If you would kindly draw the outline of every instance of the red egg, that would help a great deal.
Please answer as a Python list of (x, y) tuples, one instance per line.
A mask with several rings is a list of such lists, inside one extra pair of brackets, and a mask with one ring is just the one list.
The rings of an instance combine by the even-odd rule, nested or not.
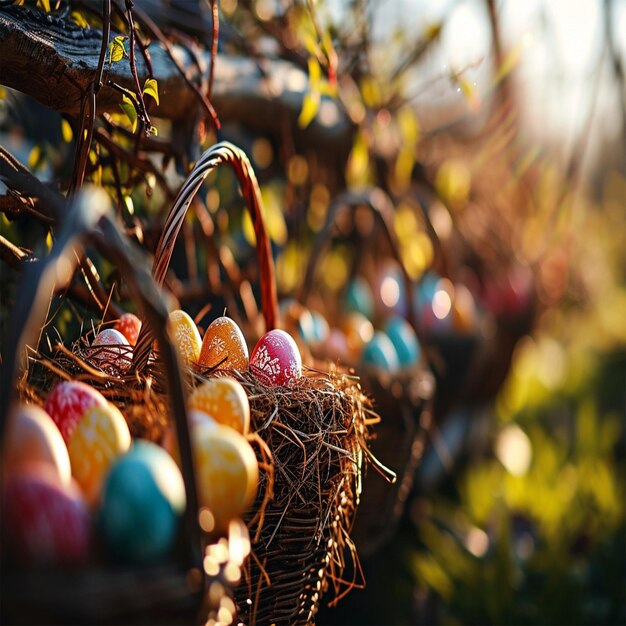
[(83, 382), (75, 381), (69, 381), (56, 384), (46, 399), (44, 408), (56, 424), (61, 432), (66, 443), (68, 442), (74, 432), (79, 421), (88, 409), (94, 406), (108, 406), (107, 400), (96, 390)]
[(136, 344), (142, 323), (140, 319), (135, 315), (131, 313), (124, 313), (115, 324), (113, 328), (121, 333), (126, 338), (130, 345), (134, 346)]
[(132, 361), (132, 350), (128, 341), (122, 333), (114, 329), (104, 329), (96, 336), (91, 345), (92, 349), (90, 359), (93, 362), (100, 368), (114, 368), (120, 371), (125, 371), (129, 369)]
[(60, 483), (53, 469), (43, 464), (32, 464), (28, 468), (7, 477), (2, 490), (2, 518), (7, 550), (21, 562), (46, 565), (57, 564), (76, 564), (86, 561), (90, 552), (92, 532), (90, 515), (79, 489), (73, 484), (65, 486)]
[(284, 386), (302, 375), (302, 362), (299, 350), (295, 342), (291, 336), (282, 330), (276, 329), (268, 332), (257, 342), (250, 359), (250, 368), (257, 378), (267, 385), (272, 386)]

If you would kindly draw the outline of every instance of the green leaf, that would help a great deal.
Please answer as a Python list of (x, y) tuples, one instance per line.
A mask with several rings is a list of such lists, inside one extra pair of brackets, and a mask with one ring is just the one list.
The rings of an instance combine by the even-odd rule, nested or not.
[(144, 96), (148, 95), (152, 97), (156, 102), (159, 106), (158, 82), (154, 79), (147, 79), (145, 82), (143, 92)]
[(123, 102), (120, 105), (120, 107), (127, 117), (131, 125), (133, 133), (136, 129), (137, 123), (137, 112), (134, 104), (130, 98), (126, 95), (122, 95)]
[(123, 58), (126, 53), (124, 43), (127, 38), (124, 36), (117, 36), (110, 42), (109, 47), (109, 59), (111, 63), (119, 62)]

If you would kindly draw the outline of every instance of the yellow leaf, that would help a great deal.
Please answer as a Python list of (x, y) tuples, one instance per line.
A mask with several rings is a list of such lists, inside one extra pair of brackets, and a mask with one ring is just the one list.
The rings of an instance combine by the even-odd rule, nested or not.
[(53, 244), (53, 240), (51, 231), (48, 231), (47, 235), (46, 236), (46, 245), (48, 250), (50, 250), (52, 248)]
[(0, 100), (2, 100), (6, 98), (8, 93), (6, 88), (0, 85)]
[(321, 68), (319, 63), (316, 57), (311, 56), (308, 60), (308, 64), (309, 82), (312, 87), (317, 86), (321, 79)]
[(33, 169), (37, 167), (40, 162), (42, 157), (42, 153), (41, 148), (36, 144), (31, 150), (28, 157), (27, 164), (29, 169)]
[(66, 119), (62, 119), (61, 124), (61, 129), (63, 140), (67, 143), (71, 143), (73, 136), (73, 131), (71, 126)]
[(397, 121), (403, 142), (405, 145), (415, 146), (419, 139), (421, 131), (420, 125), (415, 112), (411, 107), (404, 107), (397, 113)]
[(43, 9), (48, 14), (51, 10), (50, 1), (48, 0), (38, 0), (37, 3), (37, 7)]
[(301, 128), (306, 128), (313, 120), (317, 114), (319, 109), (321, 97), (319, 91), (315, 90), (305, 94), (301, 111), (298, 118), (298, 126)]
[(129, 215), (133, 215), (134, 213), (134, 204), (131, 196), (124, 196), (124, 204), (127, 210)]
[(126, 37), (122, 36), (117, 36), (111, 41), (109, 45), (109, 49), (110, 63), (119, 62), (124, 57), (125, 53), (124, 40), (125, 42)]
[(475, 112), (479, 109), (481, 104), (481, 100), (479, 95), (474, 85), (473, 85), (467, 80), (462, 78), (458, 81), (461, 90), (467, 102), (470, 109)]
[(127, 117), (131, 125), (132, 130), (134, 133), (137, 125), (137, 112), (135, 107), (132, 101), (127, 95), (123, 94), (122, 97), (123, 101), (120, 105), (120, 107)]
[(371, 166), (369, 156), (368, 146), (363, 133), (359, 132), (356, 137), (352, 150), (349, 157), (346, 172), (346, 176), (349, 186), (353, 188), (363, 187), (369, 185), (372, 180)]
[(522, 40), (507, 53), (502, 62), (494, 78), (493, 83), (494, 86), (501, 82), (505, 78), (515, 69), (521, 60), (522, 54), (525, 47), (525, 42)]
[(78, 11), (73, 11), (71, 14), (71, 18), (77, 26), (84, 29), (89, 28), (89, 24), (83, 15)]
[(147, 95), (151, 96), (156, 102), (159, 106), (158, 82), (154, 79), (147, 79), (145, 82), (143, 92), (144, 96)]

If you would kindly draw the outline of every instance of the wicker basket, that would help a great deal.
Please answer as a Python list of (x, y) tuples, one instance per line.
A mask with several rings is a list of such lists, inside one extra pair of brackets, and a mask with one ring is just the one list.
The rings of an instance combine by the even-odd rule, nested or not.
[[(431, 403), (434, 391), (434, 378), (423, 356), (420, 362), (408, 370), (392, 374), (378, 370), (358, 371), (364, 389), (373, 400), (374, 407), (381, 419), (372, 442), (372, 452), (382, 464), (398, 474), (392, 485), (385, 473), (369, 472), (365, 480), (364, 493), (354, 527), (354, 537), (360, 552), (368, 556), (377, 551), (393, 536), (411, 489), (416, 469), (422, 456), (432, 418)], [(356, 211), (364, 209), (374, 218), (374, 228), (368, 233), (369, 241), (363, 241), (361, 235), (352, 230), (351, 245), (375, 247), (377, 259), (381, 253), (393, 257), (403, 271), (404, 286), (407, 294), (408, 319), (413, 320), (413, 287), (399, 256), (399, 248), (393, 228), (393, 208), (389, 199), (381, 189), (374, 189), (366, 193), (358, 194), (346, 193), (336, 198), (329, 209), (325, 226), (318, 234), (298, 296), (298, 301), (305, 305), (309, 300), (318, 263), (323, 251), (337, 234), (334, 228), (348, 210), (353, 219)]]
[[(26, 569), (10, 562), (3, 562), (2, 589), (2, 623), (102, 623), (195, 623), (235, 614), (232, 590), (249, 546), (247, 531), (242, 524), (232, 523), (228, 537), (209, 539), (202, 531), (198, 521), (195, 484), (185, 412), (183, 377), (174, 348), (166, 334), (167, 311), (143, 259), (127, 243), (108, 214), (108, 198), (101, 192), (84, 190), (65, 208), (66, 215), (50, 256), (29, 266), (18, 294), (5, 347), (0, 414), (0, 436), (4, 435), (4, 424), (11, 399), (17, 394), (30, 401), (41, 402), (56, 373), (62, 378), (68, 376), (68, 370), (34, 353), (30, 355), (27, 368), (19, 360), (26, 345), (36, 345), (37, 333), (45, 316), (47, 298), (57, 280), (62, 280), (74, 268), (76, 245), (88, 243), (96, 247), (125, 273), (136, 300), (159, 343), (162, 369), (155, 381), (155, 390), (161, 384), (168, 413), (173, 416), (181, 449), (187, 505), (177, 544), (168, 561), (158, 565), (141, 567), (115, 565), (108, 562), (105, 555), (96, 556), (81, 570), (57, 568)], [(118, 387), (144, 386), (152, 381), (152, 372), (143, 376), (136, 375), (133, 381), (100, 375), (101, 390), (110, 397), (119, 392)], [(220, 554), (217, 571), (210, 576), (202, 569), (203, 559)], [(37, 367), (47, 367), (52, 376), (33, 381)], [(65, 201), (56, 195), (53, 200), (64, 207)], [(73, 363), (79, 369), (79, 359)], [(67, 349), (56, 354), (67, 354)]]
[[(342, 572), (347, 565), (358, 567), (358, 557), (349, 533), (360, 496), (362, 460), (370, 456), (366, 441), (369, 437), (366, 415), (369, 405), (357, 380), (338, 371), (305, 370), (303, 376), (288, 387), (274, 388), (265, 386), (247, 372), (224, 371), (199, 373), (196, 367), (196, 380), (202, 380), (203, 376), (227, 373), (238, 378), (247, 390), (251, 408), (251, 430), (255, 439), (261, 442), (259, 461), (263, 467), (272, 457), (271, 472), (264, 471), (257, 501), (247, 518), (252, 538), (252, 554), (244, 570), (244, 577), (235, 594), (240, 619), (247, 624), (308, 624), (312, 622), (323, 595), (330, 590), (336, 600), (358, 581), (342, 580)], [(220, 143), (203, 154), (182, 187), (168, 217), (155, 256), (153, 273), (158, 284), (163, 282), (176, 238), (188, 209), (209, 173), (222, 162), (230, 165), (237, 175), (255, 230), (261, 294), (261, 307), (265, 331), (275, 328), (279, 320), (273, 262), (256, 178), (244, 153), (230, 144)], [(153, 339), (148, 329), (138, 337), (133, 366), (141, 368), (149, 359)], [(248, 333), (261, 333), (259, 320), (249, 320)]]

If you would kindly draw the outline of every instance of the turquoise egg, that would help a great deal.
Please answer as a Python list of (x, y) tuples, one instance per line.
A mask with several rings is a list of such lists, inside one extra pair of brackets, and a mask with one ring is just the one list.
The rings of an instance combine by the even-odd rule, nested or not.
[(414, 291), (414, 302), (416, 311), (423, 311), (427, 306), (431, 304), (438, 287), (438, 284), (442, 277), (432, 271), (427, 271), (416, 284), (416, 288)]
[(372, 319), (374, 312), (374, 300), (371, 288), (365, 279), (357, 276), (349, 284), (344, 295), (344, 310), (346, 313), (353, 312), (359, 312), (369, 319)]
[(111, 553), (120, 560), (136, 563), (150, 563), (158, 561), (167, 555), (175, 541), (179, 523), (186, 504), (185, 488), (180, 470), (170, 455), (156, 444), (146, 441), (136, 441), (129, 452), (120, 458), (111, 469), (105, 481), (99, 513), (99, 524), (102, 536)]
[(328, 338), (330, 331), (329, 325), (325, 317), (320, 313), (316, 311), (312, 310), (310, 311), (313, 323), (313, 342), (324, 342)]
[(412, 326), (403, 318), (399, 316), (393, 316), (387, 320), (384, 330), (392, 342), (397, 353), (399, 362), (401, 367), (408, 367), (417, 363), (420, 357), (421, 350), (417, 336)]
[(365, 347), (362, 354), (361, 363), (364, 367), (372, 367), (381, 369), (389, 372), (393, 372), (399, 370), (399, 361), (397, 352), (390, 338), (383, 331), (376, 331), (373, 337)]

